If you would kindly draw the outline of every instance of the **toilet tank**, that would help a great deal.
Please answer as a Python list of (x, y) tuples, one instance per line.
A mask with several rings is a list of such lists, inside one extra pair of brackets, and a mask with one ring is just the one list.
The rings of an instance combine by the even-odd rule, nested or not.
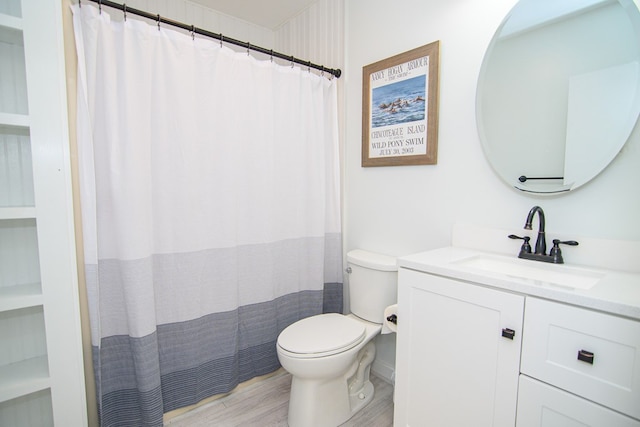
[(347, 253), (347, 262), (349, 269), (349, 286), (350, 308), (352, 313), (361, 318), (376, 323), (383, 323), (384, 309), (388, 306), (397, 303), (397, 271), (396, 258), (363, 250), (357, 249)]

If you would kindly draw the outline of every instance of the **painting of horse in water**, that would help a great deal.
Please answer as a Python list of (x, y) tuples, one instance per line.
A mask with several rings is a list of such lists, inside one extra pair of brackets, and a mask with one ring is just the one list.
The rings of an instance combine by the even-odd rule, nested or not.
[(426, 75), (421, 75), (409, 79), (372, 89), (371, 124), (373, 128), (417, 121), (425, 119), (426, 79)]

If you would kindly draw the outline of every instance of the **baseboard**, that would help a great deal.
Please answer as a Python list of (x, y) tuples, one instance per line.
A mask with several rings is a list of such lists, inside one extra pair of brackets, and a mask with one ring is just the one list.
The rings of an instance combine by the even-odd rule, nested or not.
[(372, 374), (373, 374), (388, 383), (394, 386), (395, 380), (395, 366), (391, 366), (387, 364), (376, 359), (372, 364), (371, 369)]

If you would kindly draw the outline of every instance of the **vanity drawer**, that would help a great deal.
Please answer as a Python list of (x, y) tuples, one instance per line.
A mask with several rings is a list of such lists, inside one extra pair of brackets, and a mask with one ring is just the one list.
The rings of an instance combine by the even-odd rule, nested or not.
[(640, 421), (636, 420), (604, 407), (523, 375), (520, 375), (518, 396), (517, 415), (516, 427), (588, 426), (593, 427), (605, 426), (610, 427), (640, 427)]
[(525, 305), (525, 313), (521, 367), (521, 372), (525, 374), (628, 415), (640, 420), (640, 322), (573, 306), (527, 297)]

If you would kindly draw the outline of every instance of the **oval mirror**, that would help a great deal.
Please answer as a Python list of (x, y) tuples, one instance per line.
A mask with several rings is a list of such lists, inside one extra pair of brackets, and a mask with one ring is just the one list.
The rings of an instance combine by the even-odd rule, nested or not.
[(537, 193), (558, 193), (578, 188), (599, 174), (613, 159), (624, 145), (635, 125), (640, 111), (640, 12), (633, 0), (520, 0), (506, 17), (494, 36), (484, 57), (477, 88), (476, 112), (479, 135), (486, 155), (494, 170), (510, 185), (520, 190)]

